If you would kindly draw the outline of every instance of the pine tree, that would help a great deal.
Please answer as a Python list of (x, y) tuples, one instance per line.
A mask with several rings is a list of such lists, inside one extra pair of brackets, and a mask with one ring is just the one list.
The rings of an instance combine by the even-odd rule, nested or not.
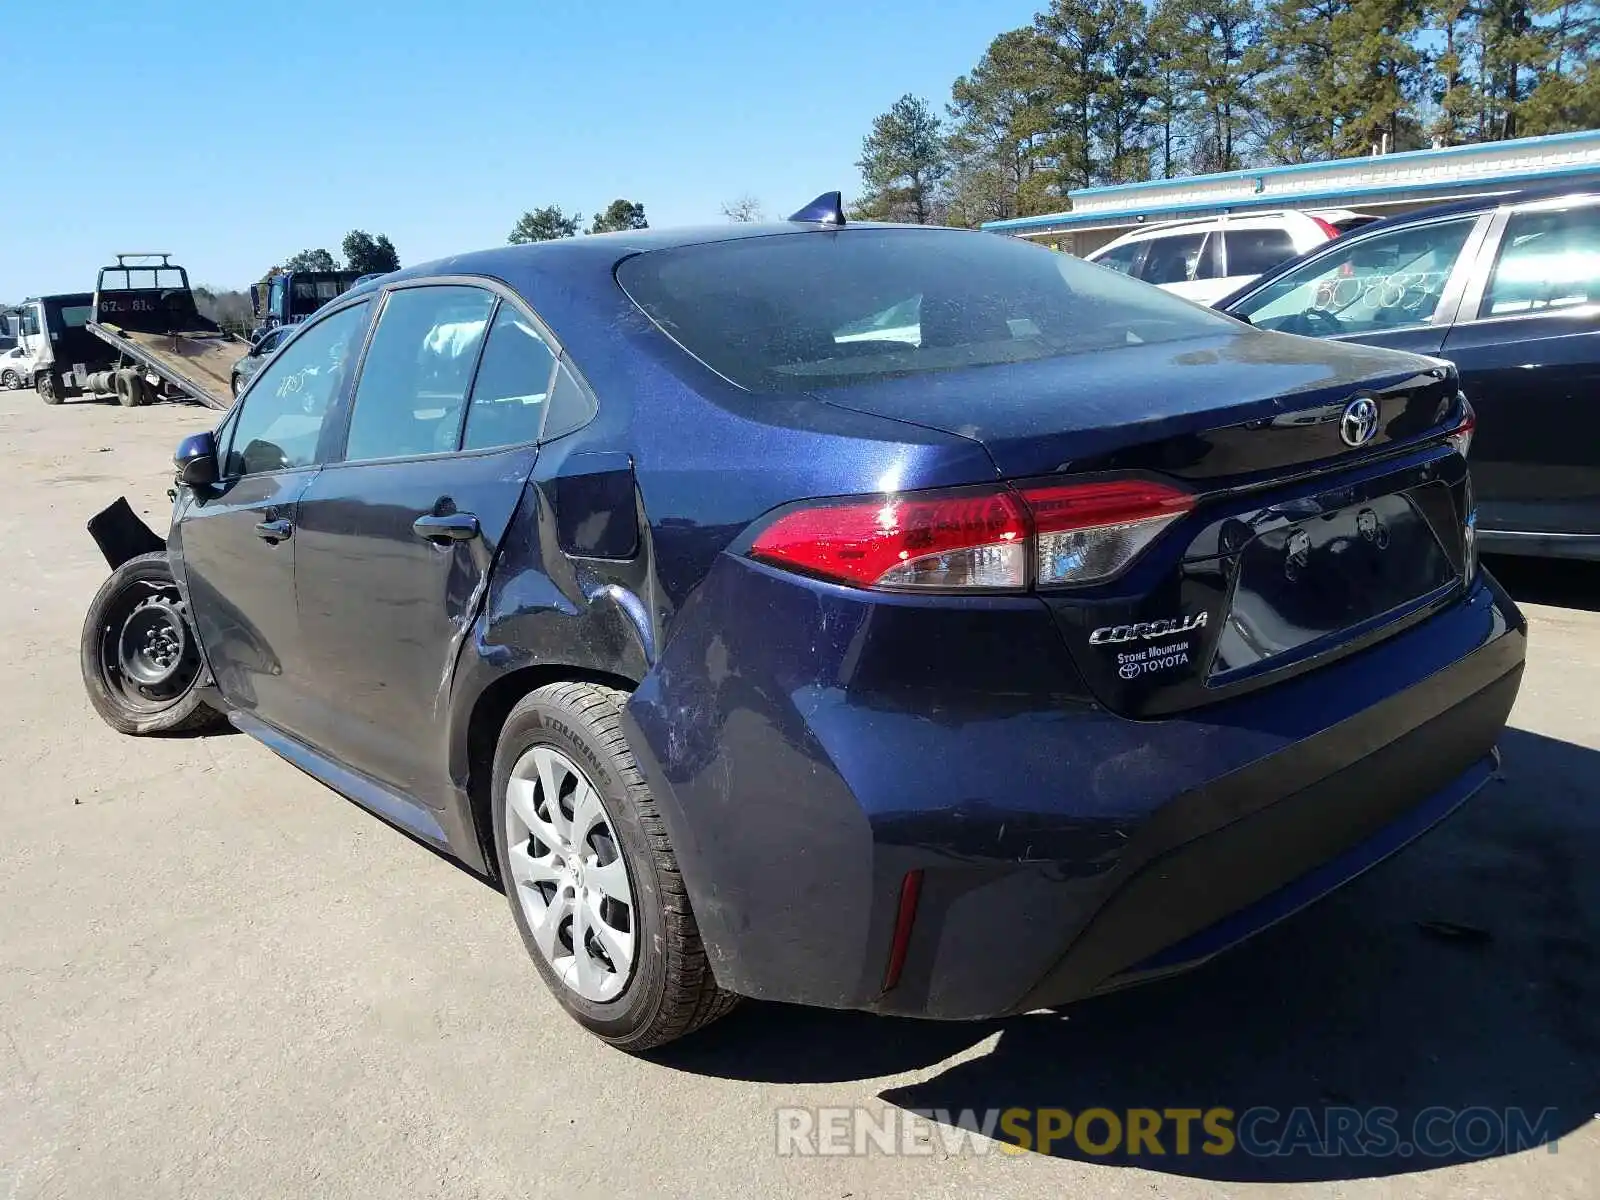
[(1003, 33), (992, 42), (970, 75), (959, 77), (952, 86), (952, 100), (948, 108), (951, 126), (948, 143), (954, 166), (950, 187), (953, 220), (962, 225), (1048, 211), (1061, 206), (1061, 198), (1049, 192), (1050, 177), (1043, 147), (1050, 125), (1049, 46), (1037, 30), (1029, 27)]
[(1049, 42), (1050, 104), (1052, 113), (1047, 150), (1055, 161), (1059, 189), (1063, 192), (1095, 183), (1102, 177), (1096, 145), (1097, 119), (1112, 84), (1110, 59), (1123, 0), (1052, 0), (1049, 8), (1035, 17), (1036, 28)]
[(1242, 167), (1251, 153), (1257, 102), (1256, 85), (1268, 66), (1261, 38), (1261, 20), (1252, 0), (1169, 0), (1167, 19), (1172, 23), (1167, 45), (1175, 71), (1189, 96), (1192, 167), (1201, 172), (1234, 170)]
[(865, 192), (853, 207), (855, 215), (865, 219), (896, 220), (927, 224), (937, 219), (941, 208), (940, 187), (950, 170), (949, 155), (939, 118), (926, 100), (906, 94), (874, 120), (871, 133), (863, 140), (862, 156), (857, 165), (862, 174)]

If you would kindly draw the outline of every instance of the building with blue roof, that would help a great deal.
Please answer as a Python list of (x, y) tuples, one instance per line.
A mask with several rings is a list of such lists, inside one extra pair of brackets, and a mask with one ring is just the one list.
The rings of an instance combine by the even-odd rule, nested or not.
[(1086, 254), (1137, 226), (1168, 221), (1294, 209), (1316, 215), (1348, 210), (1385, 217), (1442, 202), (1548, 184), (1578, 187), (1600, 185), (1600, 129), (1579, 132), (1337, 160), (1078, 189), (1068, 193), (1070, 211), (984, 223), (983, 229), (1041, 241), (1074, 254)]

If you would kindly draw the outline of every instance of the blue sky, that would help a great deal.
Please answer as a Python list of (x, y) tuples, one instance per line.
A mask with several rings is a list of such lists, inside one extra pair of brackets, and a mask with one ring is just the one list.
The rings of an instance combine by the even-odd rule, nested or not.
[(1028, 21), (1041, 0), (859, 0), (855, 3), (759, 5), (721, 0), (605, 0), (556, 4), (519, 0), (333, 0), (255, 4), (209, 0), (48, 0), (6, 5), (4, 78), (12, 131), (7, 178), (0, 186), (0, 299), (93, 287), (95, 269), (118, 250), (170, 249), (198, 282), (240, 287), (298, 249), (337, 245), (352, 227), (390, 234), (406, 263), (501, 243), (522, 210), (551, 203), (589, 215), (618, 196), (642, 202), (654, 226), (720, 221), (719, 203), (748, 191), (779, 217), (826, 189), (859, 187), (854, 164), (871, 119), (907, 90), (944, 105), (952, 79), (973, 67), (993, 35)]

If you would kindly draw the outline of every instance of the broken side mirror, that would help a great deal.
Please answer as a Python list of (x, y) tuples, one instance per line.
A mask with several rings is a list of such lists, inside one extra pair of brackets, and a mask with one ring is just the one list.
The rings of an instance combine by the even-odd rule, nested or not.
[(205, 431), (187, 437), (180, 443), (174, 456), (174, 462), (180, 482), (186, 486), (199, 487), (216, 483), (219, 477), (215, 436), (211, 431)]

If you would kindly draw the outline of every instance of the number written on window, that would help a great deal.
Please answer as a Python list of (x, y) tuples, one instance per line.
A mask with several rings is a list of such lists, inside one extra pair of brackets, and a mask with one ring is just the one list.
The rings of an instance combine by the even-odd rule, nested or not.
[(353, 365), (366, 319), (368, 304), (364, 302), (332, 314), (308, 328), (261, 370), (244, 397), (230, 437), (224, 473), (227, 477), (315, 465), (323, 425)]

